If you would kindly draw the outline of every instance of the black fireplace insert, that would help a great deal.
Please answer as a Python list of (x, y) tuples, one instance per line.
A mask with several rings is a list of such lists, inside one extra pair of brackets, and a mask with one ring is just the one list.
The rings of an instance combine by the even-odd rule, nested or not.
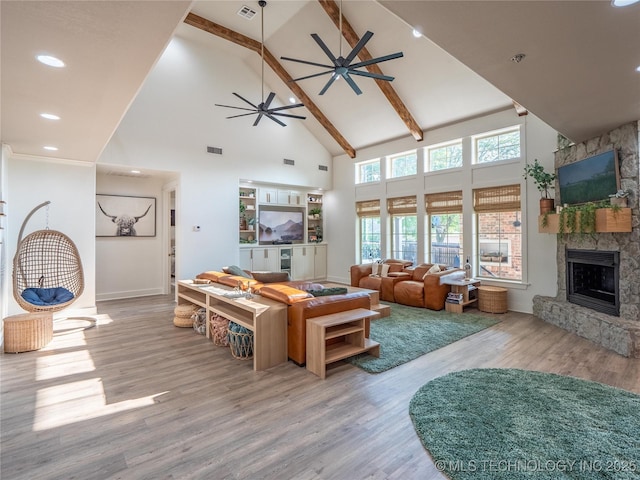
[(619, 294), (619, 252), (615, 251), (581, 250), (573, 249), (566, 249), (566, 279), (567, 301), (611, 315), (619, 316), (620, 305)]

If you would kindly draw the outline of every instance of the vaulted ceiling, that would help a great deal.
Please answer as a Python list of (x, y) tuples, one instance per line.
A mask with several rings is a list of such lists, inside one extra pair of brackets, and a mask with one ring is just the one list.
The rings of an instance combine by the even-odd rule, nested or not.
[[(514, 100), (569, 138), (578, 142), (640, 117), (640, 50), (640, 4), (614, 9), (608, 1), (342, 1), (342, 13), (357, 35), (375, 32), (365, 47), (373, 58), (401, 51), (404, 57), (379, 64), (383, 73), (396, 78), (388, 84), (396, 96), (383, 93), (371, 78), (353, 77), (364, 94), (356, 95), (344, 81), (336, 81), (322, 97), (318, 94), (329, 78), (324, 75), (290, 84), (266, 67), (265, 82), (283, 106), (291, 95), (307, 102), (305, 125), (334, 156), (408, 135), (416, 139), (425, 131), (514, 106)], [(257, 1), (162, 1), (30, 2), (3, 0), (1, 4), (2, 37), (1, 138), (18, 154), (96, 161), (162, 51), (174, 35), (205, 43), (213, 56), (221, 50), (243, 59), (252, 70), (261, 71), (260, 54), (182, 21), (197, 16), (255, 41), (260, 41), (260, 8)], [(265, 46), (286, 73), (295, 78), (320, 72), (319, 68), (279, 59), (284, 56), (325, 64), (328, 58), (309, 34), (317, 33), (337, 57), (341, 38), (334, 22), (321, 3), (337, 8), (341, 4), (315, 0), (270, 0), (264, 10)], [(35, 63), (34, 56), (40, 53), (55, 54), (66, 61), (68, 68), (56, 70)], [(244, 4), (258, 13), (251, 21), (236, 14)], [(60, 121), (44, 120), (38, 115), (51, 110), (62, 117)], [(221, 92), (220, 103), (230, 103), (229, 92)], [(42, 146), (54, 144), (60, 149), (55, 152), (44, 151)], [(526, 56), (518, 64), (510, 59), (520, 52)], [(352, 47), (343, 39), (342, 54), (346, 55)], [(238, 128), (251, 128), (252, 120), (238, 123)], [(411, 33), (414, 26), (424, 34), (417, 39)]]

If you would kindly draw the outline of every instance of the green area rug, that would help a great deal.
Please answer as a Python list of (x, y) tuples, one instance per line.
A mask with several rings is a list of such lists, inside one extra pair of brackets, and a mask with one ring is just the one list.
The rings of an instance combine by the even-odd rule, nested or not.
[(467, 313), (459, 314), (450, 313), (445, 311), (434, 311), (423, 308), (412, 307), (391, 303), (391, 316), (371, 322), (370, 338), (381, 344), (380, 355), (379, 359), (365, 353), (345, 360), (370, 373), (379, 373), (397, 366), (487, 328), (499, 322), (495, 319)]
[(470, 479), (617, 479), (640, 479), (640, 396), (602, 384), (559, 375), (512, 369), (474, 369), (449, 374), (431, 381), (420, 388), (410, 402), (409, 413), (422, 443), (430, 453), (437, 468), (453, 480)]

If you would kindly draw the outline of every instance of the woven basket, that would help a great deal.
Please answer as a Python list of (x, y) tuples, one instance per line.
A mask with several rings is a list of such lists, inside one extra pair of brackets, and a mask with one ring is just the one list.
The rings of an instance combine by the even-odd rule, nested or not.
[(190, 317), (183, 317), (175, 316), (173, 320), (173, 322), (174, 326), (184, 328), (193, 328), (193, 319)]
[(228, 336), (228, 332), (229, 320), (213, 312), (210, 319), (210, 330), (211, 338), (214, 344), (218, 346), (229, 346)]
[(483, 312), (490, 313), (507, 313), (507, 288), (488, 286), (480, 286), (478, 289), (478, 309)]
[(248, 360), (253, 358), (253, 332), (246, 329), (230, 321), (228, 330), (227, 330), (230, 349), (233, 357), (237, 359)]
[(194, 313), (198, 311), (200, 307), (192, 304), (183, 304), (177, 305), (174, 309), (174, 316), (182, 318), (190, 318)]
[(36, 312), (38, 313), (20, 314), (4, 318), (4, 351), (8, 353), (16, 353), (37, 350), (47, 345), (53, 339), (53, 321), (51, 312)]

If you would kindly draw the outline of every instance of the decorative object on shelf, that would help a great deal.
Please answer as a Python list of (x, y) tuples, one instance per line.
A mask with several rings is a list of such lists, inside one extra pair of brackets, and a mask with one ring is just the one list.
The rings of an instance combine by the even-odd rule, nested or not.
[(614, 206), (614, 205), (625, 209), (628, 205), (628, 198), (632, 192), (627, 189), (620, 189), (614, 194), (609, 195), (611, 205)]
[(357, 75), (385, 81), (393, 81), (394, 77), (356, 69), (402, 57), (404, 53), (400, 52), (380, 57), (374, 58), (352, 64), (351, 63), (364, 47), (374, 34), (368, 30), (345, 59), (342, 55), (342, 47), (343, 33), (342, 22), (343, 18), (342, 13), (342, 1), (340, 1), (339, 16), (339, 56), (336, 58), (316, 33), (310, 35), (331, 61), (331, 65), (322, 64), (314, 62), (286, 57), (280, 59), (321, 67), (329, 70), (301, 77), (291, 80), (295, 82), (331, 73), (331, 77), (319, 93), (319, 95), (323, 95), (334, 82), (338, 78), (342, 77), (357, 95), (363, 94), (350, 75)]
[(549, 189), (554, 188), (556, 175), (545, 171), (543, 166), (535, 158), (533, 165), (529, 164), (525, 165), (523, 177), (526, 179), (532, 177), (537, 188), (541, 192), (540, 207), (540, 214), (543, 215), (554, 210), (554, 199), (549, 197)]
[(278, 116), (301, 119), (307, 119), (303, 116), (283, 113), (281, 111), (305, 106), (300, 103), (274, 108), (270, 108), (271, 103), (275, 97), (275, 92), (270, 92), (266, 100), (264, 94), (264, 67), (265, 63), (264, 58), (264, 8), (268, 2), (261, 0), (259, 2), (261, 9), (261, 65), (262, 102), (257, 106), (235, 92), (233, 94), (244, 102), (252, 107), (251, 109), (244, 107), (240, 107), (218, 104), (214, 104), (217, 106), (250, 112), (237, 115), (226, 117), (228, 119), (241, 117), (258, 114), (253, 126), (257, 126), (263, 116), (265, 116), (283, 127), (287, 124), (274, 117)]
[(247, 223), (245, 211), (246, 211), (246, 205), (241, 199), (239, 202), (239, 212), (240, 216), (239, 221), (239, 226), (240, 230), (246, 230), (247, 228)]
[(313, 208), (309, 210), (309, 215), (313, 217), (315, 219), (319, 219), (322, 213), (322, 212), (321, 208)]
[(465, 279), (466, 280), (470, 280), (471, 278), (471, 265), (469, 261), (469, 257), (468, 256), (464, 265)]
[(96, 194), (96, 237), (156, 237), (156, 197), (142, 197)]
[(632, 217), (630, 208), (623, 208), (616, 205), (611, 206), (607, 201), (582, 205), (564, 206), (559, 215), (548, 213), (539, 217), (539, 233), (556, 233), (560, 236), (564, 234), (624, 233), (632, 231)]

